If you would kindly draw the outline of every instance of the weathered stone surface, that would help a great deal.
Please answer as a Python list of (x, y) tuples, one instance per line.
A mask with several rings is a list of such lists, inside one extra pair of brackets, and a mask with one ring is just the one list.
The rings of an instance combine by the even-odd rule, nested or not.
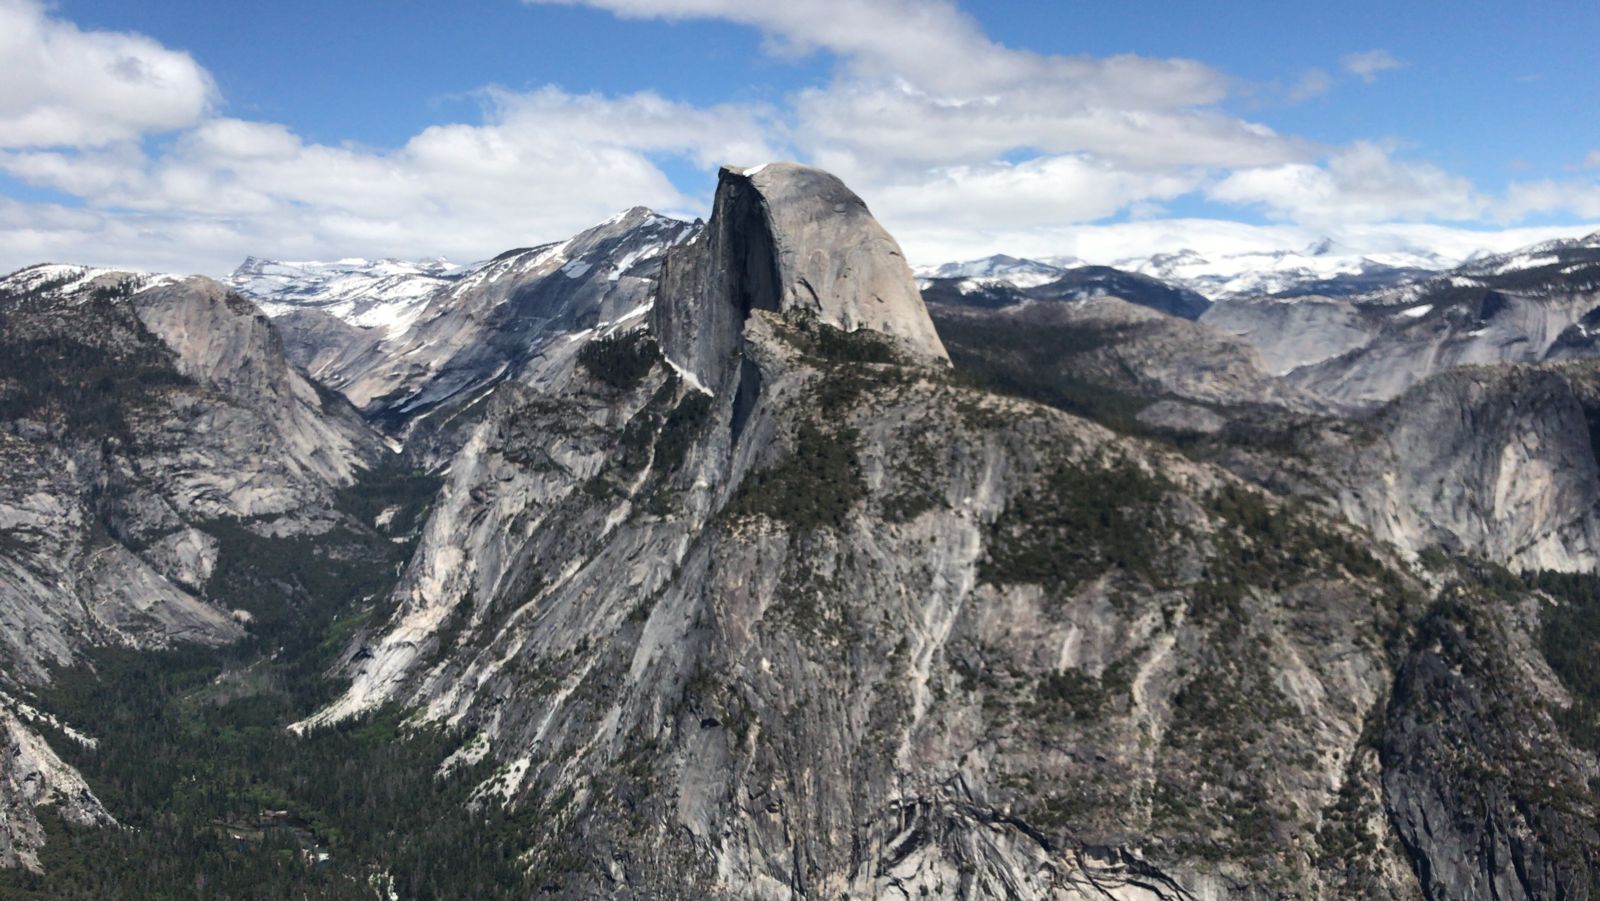
[(705, 230), (666, 259), (658, 302), (652, 313), (652, 327), (669, 361), (705, 386), (721, 385), (738, 353), (744, 320), (755, 310), (810, 317), (848, 332), (864, 328), (892, 338), (909, 354), (940, 360), (947, 356), (917, 290), (914, 277), (897, 244), (872, 217), (864, 202), (833, 175), (793, 163), (773, 163), (747, 170), (723, 168), (712, 215)]
[(1596, 829), (1597, 804), (1591, 786), (1599, 773), (1592, 755), (1572, 749), (1546, 711), (1569, 703), (1529, 637), (1538, 620), (1537, 601), (1517, 605), (1495, 604), (1459, 591), (1424, 618), (1398, 675), (1381, 741), (1385, 795), (1395, 826), (1415, 860), (1424, 894), (1437, 899), (1582, 899), (1600, 896), (1600, 830)]
[(43, 739), (26, 725), (9, 709), (0, 706), (0, 867), (21, 866), (36, 870), (39, 866), (37, 851), (44, 841), (43, 829), (37, 818), (37, 808), (51, 806), (56, 815), (77, 826), (114, 826), (115, 822), (77, 772), (60, 760)]
[[(379, 437), (344, 400), (319, 390), (285, 359), (277, 334), (256, 308), (211, 280), (156, 278), (70, 267), (47, 267), (48, 280), (29, 269), (0, 281), (0, 396), (11, 413), (0, 421), (0, 688), (19, 692), (49, 680), (52, 669), (77, 663), (94, 647), (166, 648), (179, 643), (223, 644), (246, 634), (234, 612), (211, 601), (209, 590), (218, 555), (215, 520), (277, 534), (322, 534), (341, 519), (334, 495), (388, 453)], [(51, 803), (72, 823), (106, 823), (110, 820), (75, 772), (56, 757), (37, 734), (13, 717), (9, 695), (0, 706), (0, 792), (0, 864), (34, 864), (42, 834), (33, 809)], [(95, 723), (72, 724), (92, 733)]]
[[(1211, 898), (1306, 893), (1337, 896), (1359, 883), (1370, 897), (1415, 897), (1415, 880), (1393, 840), (1333, 860), (1317, 835), (1343, 791), (1377, 805), (1382, 791), (1360, 734), (1393, 677), (1383, 638), (1408, 614), (1419, 586), (1385, 554), (1339, 550), (1361, 538), (1330, 519), (1285, 511), (1221, 471), (1036, 405), (960, 387), (938, 366), (868, 329), (847, 333), (796, 310), (735, 304), (741, 239), (719, 223), (669, 261), (657, 305), (667, 359), (705, 383), (709, 396), (662, 359), (630, 383), (605, 382), (579, 364), (547, 367), (540, 389), (506, 384), (460, 456), (395, 598), (395, 615), (345, 656), (352, 687), (317, 723), (398, 701), (481, 736), (504, 766), (479, 794), (530, 809), (559, 827), (531, 840), (530, 866), (567, 892), (765, 897), (1002, 894), (1030, 897)], [(1293, 517), (1306, 545), (1270, 550), (1258, 517)], [(725, 174), (716, 212), (728, 217), (751, 186)], [(1064, 526), (1054, 511), (1080, 503), (1095, 511)], [(727, 318), (693, 319), (696, 303), (722, 304)]]

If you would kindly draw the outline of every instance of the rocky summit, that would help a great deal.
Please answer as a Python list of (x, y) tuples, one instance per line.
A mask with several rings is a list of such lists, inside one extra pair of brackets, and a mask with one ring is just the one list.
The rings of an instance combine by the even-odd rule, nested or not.
[(409, 897), (1267, 899), (1519, 899), (1600, 897), (1600, 444), (1600, 365), (1585, 335), (1599, 313), (1587, 241), (1566, 242), (1448, 272), (1395, 269), (1344, 293), (1208, 298), (1148, 273), (1001, 257), (917, 275), (863, 200), (831, 174), (790, 162), (721, 170), (709, 221), (685, 223), (637, 207), (576, 236), (472, 265), (248, 262), (229, 283), (67, 266), (30, 267), (0, 284), (0, 890), (44, 897)]

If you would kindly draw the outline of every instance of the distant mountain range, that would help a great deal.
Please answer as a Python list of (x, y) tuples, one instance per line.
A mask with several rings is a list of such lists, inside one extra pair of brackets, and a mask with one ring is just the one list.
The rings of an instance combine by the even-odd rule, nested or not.
[[(1106, 267), (1151, 277), (1216, 300), (1245, 296), (1293, 296), (1315, 294), (1334, 296), (1372, 290), (1451, 268), (1465, 261), (1426, 251), (1360, 255), (1326, 238), (1298, 251), (1276, 250), (1207, 255), (1188, 250), (1117, 259)], [(1002, 284), (1017, 288), (1031, 288), (1053, 281), (1070, 271), (1091, 265), (1073, 257), (1053, 257), (1037, 260), (998, 255), (976, 260), (918, 268), (918, 281), (957, 280), (971, 291)]]

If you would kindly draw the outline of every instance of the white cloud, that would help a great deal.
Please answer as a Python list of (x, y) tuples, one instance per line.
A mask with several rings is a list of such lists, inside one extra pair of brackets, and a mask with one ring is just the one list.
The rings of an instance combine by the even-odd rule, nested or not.
[(188, 54), (170, 50), (141, 35), (83, 31), (70, 23), (51, 17), (36, 0), (0, 0), (0, 148), (67, 146), (94, 146), (137, 137), (145, 133), (175, 130), (197, 122), (216, 99), (212, 78)]
[(1485, 213), (1488, 203), (1477, 194), (1469, 180), (1451, 175), (1432, 164), (1398, 161), (1376, 143), (1360, 142), (1333, 154), (1324, 164), (1297, 163), (1240, 170), (1225, 177), (1207, 192), (1211, 199), (1227, 203), (1262, 206), (1278, 218), (1327, 226), (1341, 223), (1431, 219), (1473, 220)]
[(1289, 89), (1288, 98), (1291, 103), (1299, 103), (1328, 93), (1332, 88), (1334, 83), (1332, 77), (1326, 70), (1319, 68), (1314, 68), (1305, 72), (1297, 82)]
[(1600, 168), (1600, 148), (1589, 152), (1584, 158), (1580, 165), (1582, 168), (1591, 169)]
[(1383, 72), (1403, 68), (1406, 64), (1392, 55), (1389, 51), (1380, 49), (1348, 54), (1341, 59), (1341, 66), (1348, 72), (1358, 77), (1364, 82), (1370, 84), (1376, 81), (1377, 76)]
[[(717, 18), (760, 29), (775, 54), (829, 51), (838, 61), (832, 77), (774, 105), (682, 103), (648, 91), (616, 96), (574, 93), (555, 86), (524, 92), (485, 88), (480, 120), (432, 125), (390, 149), (309, 142), (285, 125), (219, 116), (211, 77), (188, 56), (132, 34), (88, 33), (46, 14), (34, 0), (0, 0), (0, 172), (81, 199), (82, 207), (0, 201), (0, 270), (46, 259), (222, 273), (248, 253), (291, 258), (446, 255), (467, 260), (521, 244), (561, 238), (626, 206), (646, 204), (668, 212), (702, 212), (714, 165), (793, 157), (834, 170), (862, 194), (915, 260), (932, 261), (996, 251), (1051, 256), (1118, 241), (1175, 248), (1202, 241), (1296, 239), (1336, 229), (1387, 228), (1395, 220), (1459, 219), (1595, 209), (1593, 185), (1539, 183), (1517, 185), (1503, 198), (1483, 198), (1465, 181), (1428, 164), (1398, 160), (1374, 143), (1329, 149), (1222, 110), (1234, 83), (1226, 74), (1194, 60), (1046, 55), (1001, 46), (946, 0), (529, 0), (590, 6), (628, 17)], [(1120, 214), (1148, 217), (1185, 195), (1264, 209), (1284, 223), (1262, 230), (1194, 220), (1084, 225)], [(662, 171), (664, 157), (686, 160), (707, 171), (703, 189), (682, 193)], [(1382, 50), (1344, 58), (1344, 70), (1366, 80), (1402, 64)], [(1293, 100), (1330, 90), (1332, 76), (1313, 68), (1289, 92)], [(140, 142), (145, 134), (174, 131), (171, 142)]]
[[(669, 211), (693, 209), (697, 202), (679, 192), (651, 158), (656, 154), (679, 154), (707, 167), (720, 158), (777, 156), (762, 139), (761, 109), (731, 105), (696, 109), (646, 92), (618, 98), (578, 95), (547, 88), (528, 93), (490, 92), (485, 122), (429, 127), (392, 152), (308, 143), (281, 124), (212, 118), (183, 134), (170, 151), (152, 159), (128, 144), (85, 153), (55, 150), (0, 153), (0, 171), (90, 200), (90, 210), (73, 225), (72, 235), (96, 223), (109, 232), (104, 240), (86, 241), (74, 252), (67, 241), (56, 258), (145, 266), (174, 258), (174, 241), (192, 238), (189, 268), (222, 273), (247, 254), (309, 257), (363, 255), (445, 255), (468, 259), (522, 243), (563, 237), (630, 205), (643, 204)], [(10, 267), (38, 260), (34, 241), (0, 243), (0, 263)], [(110, 227), (120, 219), (139, 224), (137, 229)]]
[(1600, 217), (1600, 183), (1577, 180), (1541, 180), (1510, 185), (1504, 200), (1496, 209), (1497, 218), (1503, 221), (1517, 221), (1534, 214), (1564, 214), (1587, 218)]

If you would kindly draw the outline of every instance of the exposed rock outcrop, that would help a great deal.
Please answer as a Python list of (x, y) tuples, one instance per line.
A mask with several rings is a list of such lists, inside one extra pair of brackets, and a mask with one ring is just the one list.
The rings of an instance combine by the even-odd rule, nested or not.
[[(285, 360), (278, 337), (262, 313), (215, 282), (47, 266), (48, 277), (29, 269), (0, 281), (0, 552), (0, 689), (22, 691), (49, 681), (52, 669), (81, 662), (96, 647), (166, 648), (178, 644), (222, 645), (244, 637), (244, 617), (215, 597), (213, 578), (221, 553), (215, 534), (317, 536), (342, 549), (327, 533), (348, 519), (337, 507), (336, 495), (389, 455), (380, 438), (343, 399), (318, 389)], [(32, 864), (42, 833), (32, 809), (52, 803), (71, 822), (110, 821), (76, 773), (53, 755), (40, 737), (5, 713), (0, 764), (0, 860)]]
[(670, 256), (662, 274), (660, 299), (652, 314), (652, 327), (668, 360), (703, 386), (722, 385), (738, 352), (744, 321), (756, 310), (809, 318), (847, 332), (863, 328), (893, 338), (904, 352), (931, 359), (945, 359), (945, 351), (918, 293), (912, 272), (897, 244), (871, 215), (864, 202), (833, 175), (793, 163), (773, 163), (746, 170), (729, 167), (721, 170), (713, 217), (685, 252)]
[[(556, 891), (729, 896), (987, 894), (1045, 897), (1203, 898), (1298, 891), (1334, 895), (1360, 884), (1374, 897), (1415, 897), (1414, 876), (1382, 825), (1335, 814), (1342, 795), (1381, 807), (1378, 770), (1360, 736), (1394, 672), (1382, 639), (1408, 617), (1420, 587), (1391, 559), (1333, 520), (1286, 509), (1221, 472), (1050, 409), (960, 386), (900, 315), (851, 331), (830, 294), (785, 308), (767, 218), (749, 177), (725, 172), (707, 232), (669, 258), (650, 331), (617, 334), (544, 369), (540, 389), (507, 383), (460, 455), (394, 600), (395, 614), (345, 656), (352, 688), (314, 723), (398, 702), (471, 732), (503, 764), (478, 797), (531, 810), (555, 827), (530, 838), (532, 871)], [(1360, 853), (1333, 855), (1334, 833), (1364, 836), (1379, 831)]]
[(37, 851), (44, 841), (43, 827), (38, 819), (39, 808), (49, 807), (54, 815), (73, 825), (111, 827), (116, 823), (77, 772), (60, 760), (45, 741), (21, 721), (11, 710), (0, 707), (0, 867), (22, 866), (36, 871), (39, 867)]
[(1448, 274), (1373, 292), (1337, 298), (1293, 298), (1285, 300), (1229, 300), (1210, 309), (1202, 320), (1216, 328), (1246, 337), (1259, 347), (1270, 368), (1298, 386), (1340, 403), (1373, 405), (1391, 399), (1429, 376), (1457, 367), (1593, 357), (1597, 349), (1588, 332), (1600, 305), (1600, 235), (1581, 240), (1555, 242), (1473, 262)]
[[(1328, 410), (1327, 402), (1270, 376), (1252, 344), (1202, 325), (1113, 297), (1063, 302), (1038, 301), (992, 310), (937, 304), (930, 308), (958, 369), (998, 389), (1031, 397), (1076, 413), (1145, 421), (1152, 427), (1179, 432), (1217, 432), (1232, 416), (1263, 408), (1305, 412)], [(1146, 417), (1145, 411), (1157, 402), (1163, 404)]]
[[(406, 439), (410, 456), (429, 465), (442, 464), (470, 435), (478, 404), (493, 385), (519, 376), (570, 336), (643, 315), (662, 255), (697, 231), (697, 224), (666, 218), (642, 207), (630, 209), (563, 242), (513, 250), (481, 264), (446, 273), (425, 272), (397, 288), (408, 312), (398, 320), (378, 322), (360, 313), (359, 298), (343, 298), (338, 304), (305, 306), (293, 302), (296, 292), (315, 288), (287, 275), (270, 285), (253, 278), (242, 281), (271, 296), (268, 308), (284, 322), (290, 355), (323, 383), (340, 392), (388, 432)], [(349, 310), (347, 318), (334, 318), (330, 310)]]

